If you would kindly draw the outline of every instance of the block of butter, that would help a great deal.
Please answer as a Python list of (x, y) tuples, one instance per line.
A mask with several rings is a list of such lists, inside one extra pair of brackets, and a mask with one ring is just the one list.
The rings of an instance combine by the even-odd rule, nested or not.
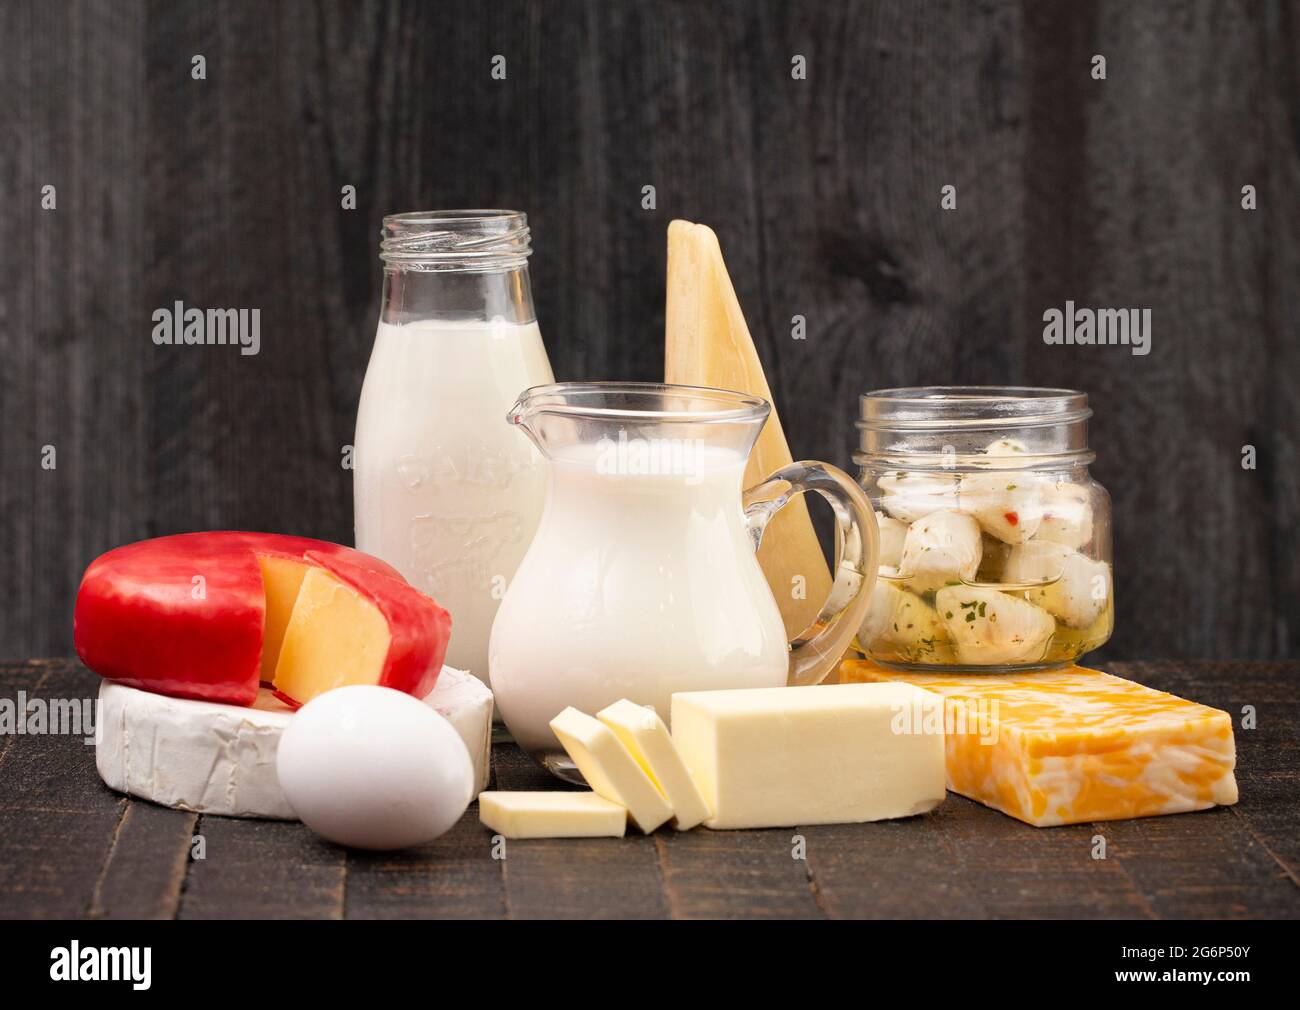
[(674, 742), (713, 814), (704, 822), (710, 828), (757, 828), (871, 821), (920, 814), (935, 808), (945, 797), (942, 698), (906, 684), (851, 684), (845, 685), (683, 692), (672, 695), (671, 725)]
[(623, 699), (597, 712), (597, 718), (610, 728), (666, 798), (673, 811), (673, 825), (679, 830), (687, 830), (703, 822), (709, 816), (709, 810), (674, 744), (667, 727), (652, 707), (642, 705)]
[(480, 820), (484, 825), (510, 839), (577, 837), (623, 837), (626, 826), (626, 809), (591, 792), (485, 791), (479, 795)]
[(624, 807), (634, 824), (647, 835), (672, 817), (672, 808), (654, 783), (610, 728), (595, 718), (569, 706), (551, 720), (550, 726), (588, 784), (597, 794)]
[(908, 683), (945, 696), (948, 788), (1037, 827), (1185, 812), (1237, 802), (1233, 725), (1229, 714), (1095, 670), (1082, 668), (1009, 674), (907, 673), (886, 670), (866, 661), (851, 660), (841, 664), (840, 682)]

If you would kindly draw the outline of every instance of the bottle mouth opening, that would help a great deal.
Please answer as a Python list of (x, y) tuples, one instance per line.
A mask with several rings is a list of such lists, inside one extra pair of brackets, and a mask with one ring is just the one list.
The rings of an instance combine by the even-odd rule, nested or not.
[(885, 389), (868, 392), (860, 397), (859, 446), (853, 462), (870, 469), (942, 472), (969, 469), (1030, 470), (1089, 463), (1094, 457), (1087, 444), (1087, 422), (1092, 414), (1086, 393), (1071, 389), (1010, 386), (933, 386)]
[(398, 213), (384, 217), (381, 233), (380, 258), (393, 269), (471, 272), (501, 271), (523, 266), (531, 253), (530, 234), (526, 213), (502, 209), (455, 209)]
[(855, 424), (859, 430), (914, 432), (949, 430), (970, 432), (1066, 425), (1084, 421), (1092, 415), (1085, 393), (1072, 389), (1007, 386), (931, 386), (927, 387), (904, 387), (871, 391), (860, 396), (860, 420)]

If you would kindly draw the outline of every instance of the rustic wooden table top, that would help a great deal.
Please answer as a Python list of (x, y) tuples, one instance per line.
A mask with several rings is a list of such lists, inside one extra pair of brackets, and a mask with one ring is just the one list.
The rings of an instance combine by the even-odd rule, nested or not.
[[(1297, 662), (1148, 662), (1110, 664), (1111, 672), (1229, 710), (1236, 720), (1241, 801), (1236, 807), (1158, 818), (1037, 830), (953, 794), (936, 812), (902, 821), (759, 831), (659, 833), (622, 839), (511, 841), (505, 859), (493, 858), (490, 834), (478, 821), (475, 805), (450, 833), (426, 847), (390, 855), (350, 852), (323, 842), (298, 823), (230, 819), (167, 809), (113, 793), (98, 779), (92, 749), (80, 737), (12, 734), (0, 738), (0, 917), (212, 918), (537, 917), (1044, 917), (1207, 918), (1300, 916), (1300, 715)], [(0, 663), (0, 698), (94, 698), (99, 680), (73, 659)], [(560, 788), (510, 744), (494, 747), (494, 789)], [(1241, 729), (1242, 707), (1253, 706), (1258, 728)], [(194, 836), (203, 836), (206, 859), (190, 859)], [(793, 858), (795, 834), (806, 839), (806, 859)], [(1106, 840), (1106, 859), (1092, 858), (1099, 834)]]

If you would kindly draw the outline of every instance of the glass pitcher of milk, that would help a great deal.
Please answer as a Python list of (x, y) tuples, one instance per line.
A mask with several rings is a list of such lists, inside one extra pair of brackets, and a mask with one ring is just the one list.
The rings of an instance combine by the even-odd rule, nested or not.
[[(572, 781), (582, 781), (548, 724), (567, 705), (591, 714), (623, 697), (652, 706), (667, 719), (673, 692), (818, 683), (838, 663), (865, 616), (878, 562), (878, 527), (865, 494), (850, 475), (821, 462), (794, 462), (751, 489), (741, 491), (746, 460), (771, 409), (767, 402), (735, 391), (647, 383), (564, 383), (526, 390), (506, 418), (529, 434), (550, 464), (550, 484), (541, 524), (502, 601), (490, 638), (489, 666), (498, 709), (517, 742), (554, 773)], [(755, 555), (768, 520), (794, 495), (811, 491), (824, 495), (834, 509), (837, 538), (836, 581), (816, 623), (792, 642), (787, 642), (780, 613)]]
[(499, 603), (537, 527), (545, 494), (546, 468), (541, 454), (527, 438), (500, 421), (522, 389), (554, 380), (534, 313), (527, 262), (531, 249), (525, 214), (503, 209), (397, 214), (384, 218), (381, 256), (385, 265), (381, 316), (361, 396), (356, 426), (354, 479), (355, 535), (358, 548), (384, 559), (451, 613), (453, 622), (446, 662), (486, 680), (488, 637)]

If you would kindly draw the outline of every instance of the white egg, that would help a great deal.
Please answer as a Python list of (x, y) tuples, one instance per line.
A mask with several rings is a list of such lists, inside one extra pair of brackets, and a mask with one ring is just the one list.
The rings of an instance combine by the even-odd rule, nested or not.
[(959, 511), (945, 510), (933, 513), (911, 524), (905, 538), (900, 565), (900, 577), (907, 580), (906, 587), (919, 594), (953, 583), (973, 580), (981, 560), (982, 544), (979, 525), (971, 516)]
[(362, 849), (389, 850), (427, 843), (447, 831), (464, 813), (473, 795), (474, 776), (471, 758), (462, 739), (444, 716), (414, 697), (392, 689), (373, 686), (347, 686), (321, 694), (299, 709), (280, 739), (276, 766), (282, 791), (299, 818), (316, 833), (338, 844)]

